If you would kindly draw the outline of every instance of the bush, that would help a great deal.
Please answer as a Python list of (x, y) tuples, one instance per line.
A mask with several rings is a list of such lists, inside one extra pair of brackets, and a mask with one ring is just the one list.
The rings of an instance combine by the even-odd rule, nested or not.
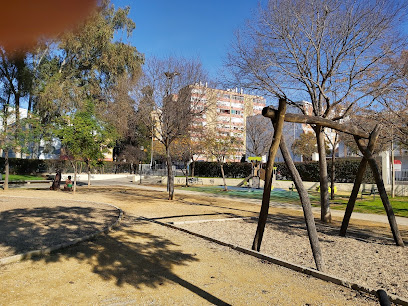
[[(357, 159), (336, 159), (335, 164), (335, 182), (340, 183), (353, 183), (356, 176), (357, 172), (361, 159), (359, 158)], [(319, 167), (318, 162), (296, 162), (295, 165), (303, 181), (320, 182), (319, 173)], [(286, 177), (288, 179), (292, 179), (288, 169), (287, 170), (286, 163), (280, 162), (275, 164), (277, 168), (277, 172), (279, 172), (282, 177)], [(375, 183), (375, 181), (371, 170), (369, 166), (367, 165), (366, 171), (363, 179), (363, 183)], [(330, 181), (331, 173), (331, 161), (329, 160), (327, 161), (328, 167), (328, 175)]]
[[(10, 174), (30, 175), (34, 175), (42, 173), (55, 173), (58, 169), (62, 171), (62, 173), (72, 173), (74, 170), (70, 161), (64, 160), (47, 160), (29, 159), (9, 158)], [(132, 164), (107, 161), (99, 162), (97, 166), (92, 168), (92, 173), (130, 173)], [(5, 159), (0, 157), (0, 173), (4, 173), (5, 169)], [(78, 171), (86, 172), (87, 170), (85, 162), (79, 163)], [(133, 169), (137, 169), (137, 165), (133, 165)]]
[[(223, 167), (224, 169), (225, 176), (229, 178), (244, 178), (251, 174), (252, 169), (250, 163), (241, 163), (235, 162), (233, 163), (224, 163)], [(216, 162), (195, 162), (194, 172), (195, 176), (208, 177), (222, 177), (221, 172), (219, 164)]]

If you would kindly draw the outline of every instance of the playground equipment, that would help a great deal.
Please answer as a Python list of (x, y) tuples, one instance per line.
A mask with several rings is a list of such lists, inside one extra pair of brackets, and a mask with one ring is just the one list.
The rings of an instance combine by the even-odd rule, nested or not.
[[(261, 208), (258, 221), (258, 224), (253, 243), (252, 249), (259, 251), (268, 214), (273, 173), (273, 168), (274, 160), (279, 147), (285, 162), (290, 172), (299, 195), (303, 210), (310, 243), (317, 269), (323, 271), (324, 269), (324, 264), (310, 202), (307, 191), (289, 153), (282, 133), (284, 122), (306, 123), (307, 124), (335, 129), (339, 131), (353, 135), (358, 146), (363, 155), (355, 180), (353, 190), (349, 199), (339, 235), (345, 236), (350, 219), (367, 164), (371, 167), (380, 196), (387, 214), (394, 240), (398, 246), (404, 246), (404, 244), (396, 222), (395, 216), (387, 195), (377, 164), (372, 153), (379, 135), (379, 125), (369, 134), (350, 124), (345, 125), (332, 120), (314, 116), (309, 116), (298, 114), (286, 114), (286, 100), (281, 98), (279, 102), (278, 110), (271, 107), (265, 107), (262, 112), (263, 116), (271, 118), (274, 129), (273, 141), (270, 148), (265, 171), (265, 184)], [(363, 139), (368, 139), (368, 145), (364, 146)]]

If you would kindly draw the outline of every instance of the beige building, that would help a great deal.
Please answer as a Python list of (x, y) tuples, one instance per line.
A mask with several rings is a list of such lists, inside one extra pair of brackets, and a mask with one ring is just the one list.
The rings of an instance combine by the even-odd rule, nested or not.
[[(195, 108), (200, 109), (204, 111), (203, 115), (195, 119), (192, 126), (203, 127), (209, 131), (215, 132), (216, 136), (223, 137), (233, 136), (242, 143), (237, 150), (235, 156), (231, 156), (230, 160), (239, 161), (245, 152), (246, 144), (246, 118), (253, 115), (261, 114), (262, 110), (266, 105), (266, 101), (263, 97), (244, 93), (243, 90), (233, 89), (222, 90), (201, 86), (192, 87), (191, 98)], [(201, 136), (197, 134), (191, 136), (196, 139)], [(205, 155), (198, 159), (206, 160)]]

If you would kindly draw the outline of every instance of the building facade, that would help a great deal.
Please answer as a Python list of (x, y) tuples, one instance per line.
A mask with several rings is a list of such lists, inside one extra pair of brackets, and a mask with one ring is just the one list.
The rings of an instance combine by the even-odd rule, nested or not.
[[(191, 92), (191, 100), (197, 110), (203, 110), (203, 115), (194, 119), (193, 128), (204, 128), (207, 132), (211, 132), (220, 137), (227, 137), (231, 136), (237, 139), (240, 144), (234, 155), (229, 157), (228, 160), (239, 161), (246, 151), (246, 119), (247, 117), (261, 114), (262, 110), (266, 105), (266, 99), (260, 96), (244, 93), (243, 90), (233, 89), (224, 90), (211, 88), (203, 86), (194, 86)], [(192, 140), (197, 139), (200, 137), (199, 132), (192, 135)], [(208, 155), (204, 154), (198, 160), (209, 160)]]

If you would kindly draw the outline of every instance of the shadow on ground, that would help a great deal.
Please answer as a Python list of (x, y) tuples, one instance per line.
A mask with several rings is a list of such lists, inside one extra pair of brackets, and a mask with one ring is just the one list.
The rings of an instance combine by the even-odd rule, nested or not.
[(165, 237), (143, 230), (143, 227), (152, 223), (137, 218), (125, 216), (119, 227), (112, 233), (99, 236), (92, 240), (72, 247), (46, 257), (34, 259), (35, 260), (42, 260), (47, 263), (56, 262), (68, 257), (74, 258), (79, 261), (91, 265), (94, 273), (98, 274), (103, 280), (114, 280), (117, 286), (130, 285), (139, 290), (142, 285), (152, 288), (157, 288), (168, 282), (176, 283), (215, 305), (228, 305), (228, 304), (172, 272), (174, 266), (181, 265), (186, 265), (191, 262), (199, 261), (194, 255), (182, 251), (180, 246)]
[(0, 212), (0, 257), (5, 257), (56, 245), (100, 231), (112, 224), (116, 221), (119, 213), (117, 209), (109, 208), (102, 208), (71, 206), (66, 206), (46, 207), (42, 207), (15, 209)]
[[(139, 290), (142, 285), (152, 288), (157, 288), (166, 283), (176, 283), (211, 303), (217, 305), (228, 305), (228, 304), (172, 272), (174, 265), (186, 265), (190, 262), (198, 261), (194, 254), (183, 252), (179, 246), (164, 236), (156, 235), (142, 228), (152, 223), (135, 218), (125, 216), (120, 225), (111, 233), (100, 235), (89, 241), (83, 242), (47, 256), (33, 257), (30, 260), (47, 264), (59, 262), (71, 258), (91, 266), (92, 271), (106, 281), (114, 280), (118, 287), (128, 284)], [(91, 233), (101, 229), (103, 222), (91, 221), (95, 213), (104, 213), (111, 219), (113, 211), (102, 211), (89, 207), (57, 207), (53, 208), (39, 207), (31, 209), (14, 209), (0, 213), (0, 248), (11, 249), (15, 254), (39, 248), (43, 245), (53, 245)]]

